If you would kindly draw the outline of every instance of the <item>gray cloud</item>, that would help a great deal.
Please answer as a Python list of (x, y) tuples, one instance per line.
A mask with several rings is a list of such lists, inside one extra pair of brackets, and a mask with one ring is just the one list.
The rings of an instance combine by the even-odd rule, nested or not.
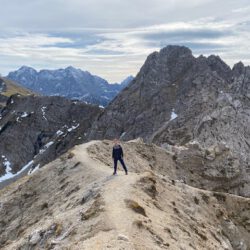
[(19, 0), (2, 0), (1, 4), (5, 6), (5, 11), (1, 13), (0, 20), (1, 33), (0, 38), (0, 71), (3, 75), (25, 63), (38, 69), (64, 67), (72, 65), (102, 76), (111, 81), (118, 81), (130, 74), (136, 74), (148, 54), (169, 44), (176, 44), (185, 45), (191, 48), (195, 55), (203, 54), (208, 55), (212, 53), (220, 55), (227, 63), (232, 64), (242, 59), (246, 64), (250, 64), (250, 54), (249, 50), (250, 30), (249, 4), (247, 0), (230, 0), (226, 1), (214, 0), (171, 0), (167, 1), (163, 0), (148, 1), (136, 0), (125, 1), (113, 0), (23, 0), (21, 5)]
[(0, 28), (7, 28), (42, 31), (51, 29), (54, 30), (58, 29), (62, 30), (75, 28), (131, 28), (141, 26), (145, 26), (162, 23), (177, 21), (189, 21), (193, 19), (197, 19), (208, 16), (215, 16), (223, 14), (242, 8), (246, 5), (247, 0), (241, 0), (237, 1), (233, 0), (222, 1), (218, 0), (163, 0), (156, 0), (152, 1), (146, 0), (131, 0), (127, 1), (117, 0), (28, 0), (1, 0), (1, 6), (4, 6), (4, 11), (2, 11), (0, 19)]

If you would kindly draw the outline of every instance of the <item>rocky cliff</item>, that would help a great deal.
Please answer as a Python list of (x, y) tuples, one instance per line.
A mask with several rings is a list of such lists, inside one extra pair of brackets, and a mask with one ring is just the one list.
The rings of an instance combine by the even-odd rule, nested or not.
[(22, 96), (18, 95), (14, 95), (9, 98), (5, 107), (1, 110), (0, 119), (0, 182), (1, 186), (7, 181), (12, 180), (25, 173), (26, 174), (30, 169), (42, 167), (46, 163), (50, 162), (76, 144), (86, 141), (86, 131), (91, 125), (94, 118), (102, 111), (98, 107), (89, 105), (76, 101), (71, 101), (61, 97)]
[[(206, 174), (204, 169), (204, 179), (210, 180), (219, 184), (225, 182), (228, 191), (242, 195), (250, 196), (249, 168), (250, 142), (250, 67), (246, 67), (241, 63), (236, 64), (232, 69), (228, 66), (217, 56), (203, 57), (205, 56), (194, 57), (189, 48), (177, 46), (167, 46), (160, 51), (151, 54), (132, 83), (117, 96), (99, 117), (91, 129), (89, 139), (95, 139), (119, 137), (125, 140), (142, 137), (145, 141), (167, 146), (185, 146), (189, 143), (197, 142), (202, 149), (197, 157), (209, 153), (211, 148), (225, 147), (228, 154), (222, 154), (220, 167), (212, 173)], [(200, 162), (200, 168), (209, 169), (209, 165), (215, 161), (216, 153), (208, 157), (211, 163)], [(229, 188), (228, 183), (233, 184)]]

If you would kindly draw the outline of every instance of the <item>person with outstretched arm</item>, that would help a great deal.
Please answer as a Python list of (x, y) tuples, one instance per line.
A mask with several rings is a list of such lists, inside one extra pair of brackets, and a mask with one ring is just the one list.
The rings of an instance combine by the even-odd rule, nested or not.
[(116, 140), (115, 138), (114, 143), (112, 154), (112, 157), (114, 161), (114, 171), (113, 175), (116, 175), (117, 173), (117, 164), (119, 160), (121, 164), (122, 165), (126, 175), (128, 174), (128, 171), (123, 159), (123, 150), (117, 139)]

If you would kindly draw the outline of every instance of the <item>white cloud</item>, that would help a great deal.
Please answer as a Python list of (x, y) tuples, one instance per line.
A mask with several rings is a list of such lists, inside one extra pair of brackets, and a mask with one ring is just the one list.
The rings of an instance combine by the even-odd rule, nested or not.
[(0, 27), (2, 31), (0, 35), (0, 73), (5, 74), (25, 64), (39, 69), (64, 67), (72, 65), (99, 75), (111, 81), (118, 81), (130, 74), (136, 74), (142, 65), (148, 54), (169, 44), (177, 44), (189, 46), (193, 51), (195, 55), (203, 54), (207, 55), (213, 53), (217, 54), (231, 64), (240, 60), (246, 63), (250, 63), (249, 41), (250, 35), (250, 29), (249, 5), (247, 0), (228, 0), (227, 2), (218, 0), (171, 0), (167, 1), (163, 0), (147, 1), (140, 0), (128, 1), (106, 0), (52, 0), (24, 0), (20, 6), (19, 0), (2, 0), (6, 10), (0, 14)]
[[(43, 50), (43, 47), (57, 45), (55, 44), (67, 43), (69, 44), (74, 42), (71, 39), (67, 38), (55, 37), (51, 37), (47, 35), (41, 34), (23, 34), (21, 35), (16, 35), (18, 36), (4, 38), (4, 37), (0, 38), (0, 54), (2, 55), (18, 57), (28, 57), (32, 56), (32, 54)], [(46, 48), (45, 51), (47, 51)]]

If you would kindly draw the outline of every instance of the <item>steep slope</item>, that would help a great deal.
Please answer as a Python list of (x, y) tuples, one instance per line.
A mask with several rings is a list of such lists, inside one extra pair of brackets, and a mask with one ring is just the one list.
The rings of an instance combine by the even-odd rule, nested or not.
[(27, 173), (33, 166), (40, 167), (54, 159), (58, 156), (65, 152), (71, 147), (86, 140), (85, 132), (91, 125), (93, 120), (101, 111), (97, 106), (93, 106), (59, 97), (24, 96), (14, 95), (8, 99), (6, 107), (1, 110), (0, 121), (0, 186), (5, 185), (9, 179), (13, 180), (18, 176)]
[[(90, 130), (89, 139), (96, 139), (120, 137), (125, 140), (132, 139), (139, 136), (149, 142), (153, 142), (159, 145), (184, 145), (189, 142), (198, 141), (203, 149), (208, 149), (223, 144), (232, 154), (225, 162), (221, 172), (205, 178), (215, 180), (219, 183), (223, 180), (231, 183), (241, 195), (250, 196), (250, 178), (249, 174), (250, 168), (249, 164), (250, 160), (250, 129), (249, 125), (250, 119), (250, 67), (246, 67), (241, 63), (236, 64), (232, 70), (218, 56), (201, 57), (195, 58), (189, 48), (177, 46), (168, 46), (159, 52), (155, 52), (149, 56), (133, 82), (116, 97), (99, 117)], [(234, 161), (238, 161), (238, 170), (234, 173)], [(227, 174), (229, 169), (233, 169), (231, 175)], [(244, 190), (239, 191), (242, 184)], [(231, 181), (236, 179), (237, 183)], [(204, 168), (208, 166), (202, 164)]]
[(36, 94), (30, 90), (29, 90), (18, 84), (17, 83), (10, 80), (6, 78), (2, 77), (0, 77), (0, 91), (1, 95), (9, 97), (10, 96), (14, 94), (19, 94), (24, 96), (34, 94)]
[(138, 250), (145, 249), (149, 250), (168, 249), (222, 249), (227, 250), (243, 249), (247, 250), (250, 246), (249, 237), (250, 199), (227, 194), (200, 190), (189, 186), (178, 180), (178, 172), (175, 163), (172, 158), (172, 153), (153, 145), (148, 145), (135, 140), (123, 144), (126, 154), (125, 159), (129, 169), (129, 176), (119, 171), (117, 176), (112, 176), (110, 153), (112, 146), (111, 141), (93, 141), (86, 144), (77, 146), (66, 154), (43, 168), (0, 191), (1, 204), (0, 209), (0, 246), (2, 250), (47, 249), (93, 249), (97, 250), (106, 249), (133, 249)]
[(8, 74), (7, 78), (18, 82), (22, 85), (27, 88), (35, 91), (41, 94), (51, 96), (55, 95), (58, 96), (63, 96), (72, 99), (76, 99), (84, 101), (90, 103), (105, 106), (130, 82), (132, 78), (128, 78), (121, 84), (110, 84), (105, 80), (100, 77), (90, 74), (89, 72), (80, 70), (70, 66), (64, 69), (52, 70), (45, 70), (37, 71), (30, 67), (24, 66), (17, 70)]

